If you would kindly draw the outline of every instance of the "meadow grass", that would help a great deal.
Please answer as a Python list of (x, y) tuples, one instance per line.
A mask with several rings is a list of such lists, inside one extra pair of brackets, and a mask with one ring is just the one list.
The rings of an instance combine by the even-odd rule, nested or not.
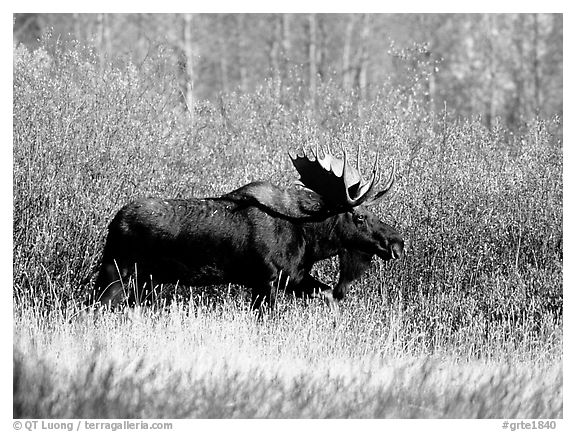
[[(320, 85), (314, 103), (302, 96), (299, 86), (265, 84), (253, 94), (224, 94), (217, 103), (199, 102), (192, 113), (184, 110), (174, 73), (159, 51), (137, 67), (126, 58), (103, 64), (86, 48), (70, 42), (45, 43), (34, 53), (18, 46), (14, 52), (14, 246), (14, 416), (21, 417), (562, 417), (562, 119), (528, 119), (520, 130), (507, 131), (498, 124), (488, 130), (479, 119), (462, 119), (449, 112), (431, 113), (420, 96), (384, 86), (366, 100), (344, 93), (329, 81)], [(384, 172), (397, 160), (398, 174), (393, 196), (374, 211), (401, 232), (407, 243), (405, 259), (390, 264), (375, 260), (370, 270), (351, 288), (337, 323), (323, 305), (284, 301), (274, 317), (258, 322), (247, 310), (246, 291), (236, 286), (196, 288), (168, 306), (92, 315), (79, 309), (100, 257), (107, 225), (118, 208), (134, 198), (149, 196), (175, 197), (216, 196), (260, 178), (285, 186), (297, 179), (285, 152), (316, 143), (362, 149), (365, 166), (379, 151)], [(330, 259), (314, 267), (315, 276), (334, 284), (339, 264)]]
[(74, 417), (97, 418), (119, 417), (126, 418), (343, 418), (358, 417), (381, 418), (556, 418), (562, 416), (562, 366), (557, 357), (543, 358), (501, 352), (489, 360), (447, 352), (426, 355), (417, 335), (407, 333), (398, 327), (399, 317), (389, 310), (377, 311), (390, 314), (376, 328), (374, 316), (357, 316), (355, 311), (345, 311), (335, 325), (329, 310), (317, 304), (307, 306), (291, 303), (281, 314), (258, 321), (242, 303), (230, 303), (210, 309), (179, 302), (160, 312), (146, 308), (78, 317), (71, 321), (62, 316), (48, 318), (32, 314), (30, 307), (17, 316), (15, 326), (15, 417), (63, 418)]

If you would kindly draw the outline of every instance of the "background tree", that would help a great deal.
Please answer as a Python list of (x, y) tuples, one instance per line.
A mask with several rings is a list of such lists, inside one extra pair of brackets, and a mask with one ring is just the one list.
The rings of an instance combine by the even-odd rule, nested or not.
[(371, 99), (383, 85), (409, 94), (411, 102), (424, 104), (431, 113), (447, 108), (463, 116), (480, 115), (486, 125), (490, 125), (499, 117), (508, 127), (517, 128), (536, 115), (544, 117), (562, 114), (562, 58), (563, 20), (561, 14), (245, 14), (205, 14), (196, 16), (176, 14), (14, 14), (14, 44), (22, 43), (34, 48), (44, 33), (50, 30), (55, 38), (72, 39), (91, 44), (99, 57), (119, 58), (127, 54), (139, 65), (157, 46), (169, 51), (179, 75), (183, 104), (190, 106), (201, 100), (218, 100), (219, 94), (237, 91), (244, 94), (262, 86), (266, 80), (274, 80), (276, 95), (305, 88), (309, 91), (300, 94), (313, 103), (318, 96), (318, 87), (328, 81), (338, 82), (344, 95)]

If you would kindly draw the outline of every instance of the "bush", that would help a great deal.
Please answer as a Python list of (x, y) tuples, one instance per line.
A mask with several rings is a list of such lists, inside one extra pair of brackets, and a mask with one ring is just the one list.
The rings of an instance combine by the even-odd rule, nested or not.
[[(285, 151), (312, 144), (361, 146), (366, 166), (379, 151), (383, 170), (387, 170), (395, 158), (399, 167), (394, 197), (375, 211), (401, 231), (407, 242), (407, 256), (401, 263), (377, 263), (351, 293), (350, 306), (380, 298), (383, 316), (401, 309), (405, 331), (425, 335), (431, 350), (442, 344), (457, 345), (469, 331), (488, 342), (499, 336), (517, 344), (530, 338), (546, 340), (562, 317), (562, 143), (560, 119), (536, 119), (514, 136), (497, 124), (491, 131), (477, 119), (459, 119), (449, 113), (432, 113), (415, 97), (384, 85), (369, 102), (345, 93), (327, 81), (320, 86), (313, 104), (295, 87), (284, 85), (278, 94), (276, 83), (266, 83), (254, 94), (223, 94), (218, 104), (199, 101), (192, 114), (184, 110), (174, 71), (161, 49), (139, 66), (120, 58), (105, 64), (78, 43), (45, 43), (33, 53), (20, 45), (14, 51), (14, 295), (18, 304), (39, 303), (48, 309), (65, 306), (81, 296), (101, 252), (108, 222), (120, 206), (133, 198), (151, 195), (185, 197), (221, 194), (258, 178), (286, 185), (296, 178)], [(329, 260), (315, 269), (327, 280), (336, 266)]]

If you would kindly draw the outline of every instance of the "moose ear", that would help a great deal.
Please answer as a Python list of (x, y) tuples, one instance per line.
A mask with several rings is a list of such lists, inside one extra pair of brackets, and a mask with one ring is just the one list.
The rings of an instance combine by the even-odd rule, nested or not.
[(253, 182), (238, 189), (222, 196), (221, 199), (227, 199), (246, 206), (251, 205), (258, 206), (264, 210), (287, 218), (313, 220), (320, 220), (337, 213), (334, 209), (326, 204), (320, 195), (309, 189), (302, 187), (296, 187), (286, 190), (272, 184), (265, 182)]

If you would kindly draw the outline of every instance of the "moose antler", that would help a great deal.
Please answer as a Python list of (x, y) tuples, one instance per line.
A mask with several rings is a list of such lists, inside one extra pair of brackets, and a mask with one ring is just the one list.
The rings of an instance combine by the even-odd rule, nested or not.
[[(346, 150), (342, 145), (343, 159), (339, 159), (332, 154), (329, 148), (323, 152), (325, 157), (321, 158), (318, 144), (315, 151), (311, 148), (312, 158), (308, 157), (305, 151), (303, 156), (296, 155), (295, 157), (290, 156), (293, 164), (300, 175), (300, 181), (308, 188), (318, 193), (328, 202), (335, 207), (353, 208), (363, 203), (369, 196), (375, 183), (378, 171), (378, 154), (374, 164), (370, 180), (365, 180), (362, 176), (360, 169), (360, 149), (359, 149), (355, 168), (348, 163), (348, 155)], [(390, 189), (394, 181), (394, 169), (384, 191), (378, 193), (378, 199)]]

